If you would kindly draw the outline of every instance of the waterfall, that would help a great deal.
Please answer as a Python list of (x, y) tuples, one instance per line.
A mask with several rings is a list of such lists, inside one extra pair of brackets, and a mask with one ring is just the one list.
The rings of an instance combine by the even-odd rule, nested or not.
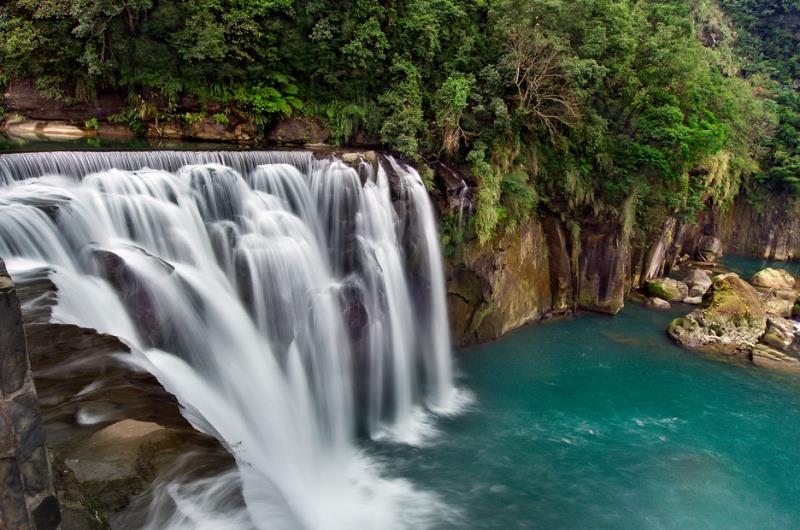
[(387, 528), (424, 526), (435, 499), (399, 479), (386, 479), (357, 446), (360, 435), (416, 444), (424, 440), (429, 413), (448, 413), (459, 405), (454, 388), (442, 263), (433, 209), (417, 171), (389, 157), (350, 166), (333, 157), (319, 159), (309, 152), (160, 152), (62, 152), (2, 155), (0, 163), (0, 250), (13, 276), (46, 270), (59, 288), (59, 301), (52, 318), (117, 335), (129, 344), (135, 355), (183, 405), (186, 416), (197, 428), (216, 436), (232, 450), (240, 471), (193, 497), (175, 486), (168, 490), (179, 510), (165, 519), (154, 516), (152, 527), (221, 527), (219, 516), (201, 515), (214, 501), (212, 492), (228, 490), (232, 480), (239, 482), (247, 504), (246, 524), (258, 528)]

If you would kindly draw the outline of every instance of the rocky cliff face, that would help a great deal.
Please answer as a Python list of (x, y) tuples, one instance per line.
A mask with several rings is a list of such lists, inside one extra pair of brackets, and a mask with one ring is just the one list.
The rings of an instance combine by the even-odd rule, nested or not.
[(502, 238), (491, 251), (475, 246), (466, 247), (461, 258), (450, 262), (448, 268), (448, 290), (451, 325), (455, 342), (461, 345), (473, 344), (494, 339), (531, 321), (571, 310), (573, 305), (573, 282), (567, 242), (562, 227), (551, 219), (531, 219), (518, 229), (518, 233)]
[(41, 530), (58, 528), (61, 521), (59, 505), (54, 492), (50, 463), (45, 437), (45, 432), (28, 356), (28, 347), (15, 286), (0, 259), (0, 529)]
[(796, 206), (786, 198), (772, 198), (765, 200), (756, 206), (749, 201), (743, 200), (737, 201), (731, 210), (724, 214), (715, 216), (714, 233), (723, 241), (725, 252), (781, 261), (800, 258), (800, 216)]
[[(578, 310), (586, 310), (614, 314), (620, 310), (631, 290), (672, 272), (686, 259), (713, 262), (725, 252), (778, 260), (800, 258), (800, 219), (789, 200), (781, 200), (758, 209), (741, 197), (730, 210), (705, 212), (690, 222), (681, 222), (674, 218), (666, 218), (659, 228), (646, 233), (637, 227), (627, 231), (621, 221), (614, 218), (587, 217), (569, 225), (552, 216), (535, 217), (526, 222), (512, 235), (503, 236), (494, 246), (484, 248), (473, 242), (464, 243), (450, 260), (448, 268), (448, 291), (454, 343), (463, 346), (493, 340), (526, 323)], [(441, 209), (446, 210), (459, 201), (439, 201)], [(449, 190), (455, 186), (440, 186)]]
[(621, 225), (609, 219), (590, 218), (569, 228), (555, 217), (546, 216), (527, 220), (514, 234), (504, 236), (490, 249), (474, 244), (466, 245), (448, 265), (448, 289), (451, 324), (455, 344), (463, 346), (493, 340), (514, 329), (532, 321), (568, 313), (580, 309), (615, 314), (622, 308), (630, 285), (631, 245)]

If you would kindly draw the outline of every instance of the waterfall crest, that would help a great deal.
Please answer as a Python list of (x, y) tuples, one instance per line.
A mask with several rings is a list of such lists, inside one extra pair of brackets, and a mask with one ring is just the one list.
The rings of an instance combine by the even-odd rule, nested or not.
[[(119, 336), (180, 401), (190, 422), (234, 449), (250, 522), (256, 528), (372, 528), (421, 527), (434, 501), (404, 481), (383, 479), (355, 444), (359, 435), (417, 444), (424, 439), (426, 413), (446, 413), (456, 408), (441, 256), (433, 209), (417, 171), (389, 157), (350, 166), (335, 158), (319, 159), (309, 152), (57, 152), (0, 156), (0, 251), (13, 275), (46, 269), (59, 287), (59, 302), (53, 318)], [(203, 527), (192, 501), (172, 496), (180, 514), (152, 525), (185, 528)]]

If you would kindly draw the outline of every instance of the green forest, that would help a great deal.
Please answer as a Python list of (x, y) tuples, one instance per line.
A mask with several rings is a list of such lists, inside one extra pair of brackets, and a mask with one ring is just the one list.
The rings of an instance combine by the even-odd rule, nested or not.
[(222, 124), (233, 115), (245, 116), (263, 130), (286, 116), (320, 116), (327, 124), (336, 143), (345, 145), (358, 133), (418, 162), (444, 160), (462, 169), (478, 187), (477, 209), (471, 229), (483, 244), (511, 231), (532, 213), (545, 210), (569, 217), (587, 213), (636, 218), (641, 227), (668, 214), (689, 219), (703, 207), (727, 208), (739, 191), (800, 195), (800, 0), (306, 0), (10, 0), (0, 7), (0, 86), (16, 80), (34, 80), (39, 91), (61, 101), (90, 101), (103, 91), (124, 94), (130, 107), (118, 118), (140, 133), (146, 119), (175, 116), (182, 100), (190, 97)]

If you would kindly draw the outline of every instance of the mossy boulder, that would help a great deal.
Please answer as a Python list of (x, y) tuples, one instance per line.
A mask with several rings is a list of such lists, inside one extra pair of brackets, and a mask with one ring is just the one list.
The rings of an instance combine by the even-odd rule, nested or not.
[(779, 290), (773, 289), (762, 290), (761, 294), (764, 301), (767, 312), (782, 317), (790, 317), (797, 299), (798, 293), (794, 290), (787, 290), (783, 289)]
[(681, 301), (688, 296), (689, 290), (688, 286), (683, 282), (669, 278), (663, 278), (650, 281), (647, 285), (647, 291), (650, 296), (660, 298), (669, 302), (676, 302)]
[(773, 314), (783, 317), (788, 317), (792, 315), (793, 308), (798, 297), (797, 283), (794, 277), (786, 271), (782, 269), (767, 268), (758, 272), (752, 277), (751, 282), (761, 294), (765, 304), (767, 312)]
[(781, 290), (791, 290), (795, 289), (795, 278), (789, 273), (782, 269), (765, 268), (754, 275), (751, 281), (754, 286), (762, 288)]
[(764, 304), (758, 292), (736, 274), (730, 273), (715, 277), (710, 292), (703, 305), (685, 317), (673, 320), (668, 327), (668, 332), (673, 339), (685, 346), (698, 349), (712, 349), (727, 353), (748, 352), (764, 334), (767, 326), (766, 312)]

